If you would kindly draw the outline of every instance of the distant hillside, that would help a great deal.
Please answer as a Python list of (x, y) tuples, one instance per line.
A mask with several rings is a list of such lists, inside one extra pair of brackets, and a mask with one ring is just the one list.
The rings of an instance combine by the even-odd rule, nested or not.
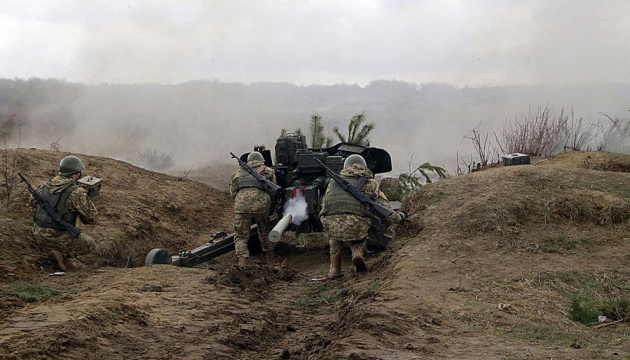
[(550, 106), (559, 112), (562, 107), (592, 125), (602, 118), (600, 113), (623, 118), (628, 116), (630, 85), (618, 84), (546, 87), (530, 86), (459, 88), (441, 84), (417, 84), (379, 80), (364, 87), (345, 84), (329, 86), (299, 86), (283, 83), (256, 83), (249, 85), (211, 81), (198, 81), (174, 85), (145, 84), (137, 85), (120, 85), (104, 84), (92, 86), (40, 79), (18, 80), (2, 79), (0, 83), (0, 114), (3, 118), (14, 115), (21, 127), (21, 145), (48, 149), (54, 142), (63, 150), (103, 155), (138, 163), (138, 154), (147, 149), (156, 149), (172, 156), (178, 169), (230, 162), (228, 151), (244, 152), (261, 143), (272, 149), (282, 128), (292, 131), (298, 127), (308, 134), (310, 114), (321, 114), (327, 132), (332, 135), (332, 127), (339, 126), (344, 132), (352, 115), (365, 111), (368, 120), (378, 124), (371, 137), (373, 144), (392, 152), (395, 171), (407, 170), (412, 153), (420, 161), (446, 165), (452, 173), (457, 151), (464, 158), (473, 152), (470, 144), (462, 139), (480, 122), (488, 134), (499, 131), (505, 120), (524, 115), (537, 106)]

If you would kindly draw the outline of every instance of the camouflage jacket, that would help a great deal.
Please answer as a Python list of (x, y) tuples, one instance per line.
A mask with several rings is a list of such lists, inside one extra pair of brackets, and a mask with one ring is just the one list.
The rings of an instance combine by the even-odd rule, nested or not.
[[(96, 207), (88, 196), (86, 190), (80, 187), (76, 187), (68, 197), (66, 201), (65, 206), (68, 211), (76, 213), (79, 217), (82, 223), (87, 224), (91, 224), (96, 222), (98, 213)], [(41, 193), (44, 186), (48, 187), (51, 193), (54, 194), (60, 193), (69, 187), (76, 184), (75, 180), (71, 178), (58, 175), (44, 184), (44, 185), (35, 190)], [(31, 194), (30, 200), (32, 208), (38, 204)]]
[[(230, 193), (235, 199), (235, 213), (250, 214), (256, 214), (269, 213), (271, 206), (271, 194), (255, 187), (238, 189), (237, 183), (240, 173), (240, 169), (232, 175), (229, 185)], [(260, 173), (272, 182), (276, 184), (276, 178), (273, 169), (267, 167)], [(249, 167), (255, 168), (265, 164), (259, 161), (252, 161), (248, 162)]]
[[(373, 173), (367, 168), (359, 164), (354, 164), (342, 170), (339, 174), (343, 177), (350, 178), (359, 178), (362, 176), (368, 178), (361, 190), (364, 193), (381, 206), (391, 209), (388, 198), (386, 196), (383, 192), (379, 190), (379, 185), (377, 181), (373, 179)], [(320, 212), (320, 217), (325, 216), (329, 211), (328, 196), (330, 192), (330, 185), (329, 185), (324, 195), (322, 202), (322, 208)], [(400, 222), (401, 219), (398, 213), (394, 212), (387, 220), (389, 224), (394, 224)], [(366, 204), (367, 211), (371, 211), (371, 207)], [(334, 181), (332, 178), (330, 181)]]

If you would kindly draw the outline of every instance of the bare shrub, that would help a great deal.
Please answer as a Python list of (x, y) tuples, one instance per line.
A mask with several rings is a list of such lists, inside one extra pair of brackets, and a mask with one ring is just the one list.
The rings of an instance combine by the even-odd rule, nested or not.
[(138, 152), (138, 161), (141, 167), (150, 170), (163, 172), (169, 169), (174, 166), (174, 161), (171, 154), (161, 152), (154, 148), (150, 148)]
[(494, 135), (502, 153), (524, 153), (536, 157), (547, 157), (564, 151), (581, 150), (588, 149), (594, 137), (594, 127), (584, 122), (583, 118), (576, 118), (572, 109), (570, 115), (562, 108), (557, 115), (551, 106), (539, 107), (534, 111), (530, 110), (528, 114), (520, 117), (516, 117), (512, 122), (506, 122), (499, 135)]
[(586, 147), (592, 139), (594, 129), (592, 125), (586, 125), (583, 120), (583, 118), (575, 118), (574, 113), (572, 108), (570, 117), (564, 114), (564, 109), (562, 109), (560, 114), (558, 117), (558, 125), (560, 134), (564, 140), (562, 151), (577, 151), (585, 149)]
[(59, 152), (61, 151), (59, 142), (61, 138), (59, 138), (55, 141), (52, 141), (50, 145), (52, 151)]
[(608, 122), (599, 121), (596, 126), (596, 133), (594, 137), (594, 148), (601, 151), (602, 150), (626, 153), (630, 153), (630, 119), (613, 118), (605, 113), (600, 114), (608, 120)]
[[(2, 141), (3, 151), (0, 160), (0, 187), (4, 187), (6, 190), (5, 198), (6, 202), (6, 213), (10, 212), (11, 200), (15, 184), (18, 182), (17, 171), (17, 167), (20, 156), (21, 125), (15, 114), (0, 117), (0, 138)], [(16, 147), (12, 149), (11, 145), (14, 141), (18, 141)]]
[(484, 170), (490, 166), (499, 162), (500, 158), (499, 150), (489, 141), (487, 132), (483, 137), (481, 133), (481, 121), (476, 127), (471, 130), (472, 135), (463, 137), (471, 141), (476, 152), (476, 158), (471, 154), (469, 163), (459, 157), (459, 152), (457, 152), (457, 167), (456, 171), (458, 175), (464, 174), (460, 162), (466, 167), (468, 173), (478, 171)]
[(562, 117), (564, 113), (563, 111), (556, 122), (553, 118), (552, 108), (548, 106), (544, 107), (539, 106), (535, 111), (530, 110), (528, 114), (520, 117), (516, 117), (513, 122), (506, 122), (497, 139), (500, 148), (507, 153), (523, 153), (538, 157), (541, 156), (548, 156), (554, 153), (559, 146), (561, 130), (559, 123), (563, 121)]
[(498, 152), (493, 145), (489, 144), (487, 132), (484, 137), (481, 134), (481, 122), (476, 127), (471, 130), (472, 134), (473, 135), (464, 137), (472, 142), (477, 154), (478, 162), (476, 163), (471, 160), (470, 164), (465, 164), (468, 168), (470, 172), (484, 170), (490, 165), (493, 158), (495, 158), (498, 163), (499, 157)]

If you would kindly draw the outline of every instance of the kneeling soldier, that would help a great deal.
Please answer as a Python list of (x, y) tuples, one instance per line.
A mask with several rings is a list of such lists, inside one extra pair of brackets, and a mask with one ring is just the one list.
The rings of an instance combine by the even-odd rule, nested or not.
[[(89, 197), (86, 190), (80, 187), (77, 182), (81, 177), (84, 166), (81, 160), (75, 156), (67, 156), (61, 160), (59, 167), (59, 175), (50, 180), (36, 190), (42, 196), (61, 218), (75, 227), (78, 216), (83, 224), (91, 224), (95, 222), (97, 217), (97, 209)], [(73, 238), (63, 225), (53, 220), (43, 207), (38, 205), (36, 200), (31, 195), (31, 204), (35, 209), (33, 233), (35, 237), (35, 242), (43, 249), (47, 250), (49, 258), (56, 269), (66, 271), (69, 264), (67, 259), (75, 255), (84, 255), (95, 250), (95, 242), (91, 237), (83, 233)]]
[[(343, 244), (347, 245), (352, 251), (352, 262), (356, 272), (366, 272), (367, 268), (363, 257), (365, 243), (371, 224), (371, 215), (372, 209), (343, 188), (336, 181), (331, 180), (327, 188), (322, 201), (322, 208), (319, 215), (323, 226), (329, 238), (330, 250), (330, 266), (327, 278), (332, 279), (341, 277), (341, 249)], [(378, 182), (374, 180), (372, 172), (368, 169), (364, 158), (356, 153), (346, 158), (343, 169), (339, 175), (350, 184), (374, 200), (377, 204), (389, 209), (389, 202), (385, 195), (378, 189)], [(404, 212), (394, 212), (385, 220), (390, 224), (395, 224), (404, 221), (408, 214)]]

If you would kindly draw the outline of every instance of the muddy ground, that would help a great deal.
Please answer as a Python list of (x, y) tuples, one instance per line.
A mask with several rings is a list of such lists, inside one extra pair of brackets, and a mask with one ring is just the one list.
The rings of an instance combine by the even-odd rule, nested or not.
[[(0, 247), (0, 359), (552, 359), (630, 359), (630, 329), (625, 318), (585, 324), (575, 320), (571, 300), (579, 293), (598, 303), (630, 296), (630, 156), (597, 152), (567, 153), (530, 165), (497, 168), (447, 179), (427, 186), (406, 197), (402, 205), (411, 215), (407, 222), (397, 227), (397, 238), (387, 250), (368, 258), (368, 274), (353, 274), (347, 253), (344, 257), (344, 278), (334, 281), (313, 281), (327, 272), (327, 243), (320, 235), (296, 239), (286, 234), (278, 246), (276, 262), (268, 264), (259, 256), (246, 268), (235, 268), (232, 254), (223, 255), (197, 268), (181, 268), (165, 265), (143, 267), (144, 255), (158, 246), (174, 252), (204, 244), (213, 232), (231, 230), (231, 199), (225, 192), (186, 178), (153, 173), (109, 158), (82, 155), (89, 174), (104, 178), (104, 187), (96, 201), (102, 216), (98, 225), (82, 227), (109, 250), (101, 259), (90, 255), (76, 259), (80, 268), (67, 272), (67, 276), (49, 276), (53, 267), (30, 241), (30, 211), (22, 184), (15, 186), (8, 211), (0, 205)], [(19, 149), (17, 168), (38, 185), (53, 175), (62, 153)], [(60, 292), (46, 301), (26, 302), (15, 295), (19, 286), (32, 285)], [(131, 253), (134, 268), (123, 267)]]

